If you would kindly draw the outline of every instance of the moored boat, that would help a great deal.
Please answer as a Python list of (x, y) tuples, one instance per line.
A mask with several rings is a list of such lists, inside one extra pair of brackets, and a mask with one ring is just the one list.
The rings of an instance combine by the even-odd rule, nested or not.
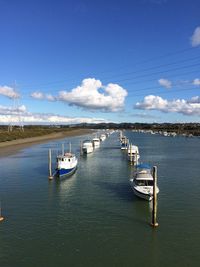
[(97, 138), (93, 138), (92, 143), (93, 141), (93, 147), (96, 148), (100, 146), (100, 139), (96, 137)]
[[(141, 164), (139, 165), (138, 165), (136, 170), (133, 176), (134, 177), (130, 179), (130, 184), (133, 191), (135, 195), (143, 199), (150, 201), (153, 199), (153, 177), (152, 175), (150, 166), (149, 166), (145, 164)], [(156, 193), (159, 193), (159, 189), (157, 185), (156, 189)]]
[(72, 175), (76, 170), (78, 162), (78, 160), (75, 155), (70, 152), (69, 153), (65, 153), (62, 155), (57, 156), (57, 160), (56, 175), (59, 177), (66, 177)]
[(140, 157), (139, 152), (138, 146), (130, 144), (128, 147), (127, 154), (128, 152), (128, 160), (133, 162), (134, 164), (138, 164), (138, 161)]
[(129, 141), (127, 137), (125, 136), (124, 135), (121, 139), (121, 149), (124, 150), (128, 148)]
[(103, 141), (106, 139), (106, 135), (105, 134), (101, 134), (100, 136), (100, 140)]
[(83, 149), (83, 153), (88, 154), (93, 152), (93, 142), (90, 140), (86, 140), (83, 142), (82, 151)]

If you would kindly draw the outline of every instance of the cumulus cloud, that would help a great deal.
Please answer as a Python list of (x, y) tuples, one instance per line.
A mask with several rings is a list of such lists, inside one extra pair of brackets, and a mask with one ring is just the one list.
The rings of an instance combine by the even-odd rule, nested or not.
[(23, 105), (19, 106), (18, 108), (14, 108), (0, 105), (0, 123), (5, 124), (15, 123), (18, 124), (19, 122), (19, 114), (20, 116), (20, 121), (23, 121), (24, 124), (66, 124), (87, 123), (94, 123), (109, 122), (102, 118), (75, 117), (63, 116), (56, 114), (33, 113), (28, 112), (25, 106)]
[(200, 104), (197, 100), (197, 98), (195, 102), (194, 99), (187, 100), (181, 99), (171, 100), (171, 101), (161, 98), (163, 97), (153, 95), (149, 95), (143, 98), (145, 99), (141, 102), (136, 103), (135, 107), (136, 109), (151, 110), (156, 110), (167, 113), (169, 112), (173, 112), (180, 113), (186, 115), (200, 115)]
[(15, 108), (11, 107), (4, 106), (0, 105), (0, 115), (11, 115), (22, 114), (26, 112), (26, 107), (23, 105), (20, 106)]
[(11, 99), (18, 98), (21, 96), (12, 88), (7, 86), (0, 86), (0, 95), (6, 96), (7, 97)]
[(196, 96), (194, 97), (193, 97), (189, 100), (187, 101), (190, 103), (200, 103), (200, 96)]
[(55, 97), (50, 94), (43, 94), (43, 93), (39, 91), (36, 91), (32, 93), (31, 96), (31, 97), (35, 99), (42, 100), (55, 101), (56, 99)]
[(193, 80), (193, 85), (200, 86), (200, 79), (197, 78)]
[(172, 82), (167, 79), (164, 79), (162, 78), (158, 80), (158, 83), (162, 86), (168, 89), (170, 89), (172, 86)]
[(71, 90), (70, 92), (66, 91), (60, 91), (57, 100), (63, 101), (69, 104), (88, 109), (93, 110), (100, 110), (106, 112), (113, 112), (122, 110), (124, 106), (125, 97), (127, 96), (127, 91), (117, 84), (111, 83), (105, 86), (100, 81), (93, 78), (89, 78), (82, 81), (81, 85)]
[(200, 26), (195, 29), (193, 34), (191, 38), (191, 43), (193, 47), (199, 46), (200, 44)]

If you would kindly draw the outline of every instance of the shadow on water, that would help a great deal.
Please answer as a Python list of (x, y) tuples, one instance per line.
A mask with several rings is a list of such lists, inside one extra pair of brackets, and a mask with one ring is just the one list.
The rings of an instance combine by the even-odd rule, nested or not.
[(121, 211), (115, 211), (110, 209), (98, 207), (99, 206), (92, 206), (89, 204), (83, 203), (76, 201), (70, 201), (71, 207), (72, 205), (74, 209), (79, 214), (89, 210), (89, 211), (96, 215), (95, 216), (97, 220), (98, 214), (102, 214), (104, 217), (105, 218), (106, 216), (110, 218), (112, 217), (114, 219), (115, 217), (118, 221), (119, 219), (122, 221), (127, 220), (127, 221), (136, 223), (140, 225), (146, 226), (148, 223), (148, 206), (144, 207), (142, 208), (144, 208), (146, 212), (146, 216), (144, 216), (144, 212), (140, 210), (138, 208), (140, 215), (141, 216), (138, 216), (138, 212), (134, 214), (134, 210), (133, 208), (132, 210), (133, 212), (130, 212), (130, 214), (126, 214)]
[[(131, 190), (125, 183), (121, 183), (117, 184), (104, 182), (95, 182), (94, 184), (108, 190), (110, 192), (114, 192), (118, 198), (119, 198), (130, 203), (134, 203), (130, 207), (130, 213), (120, 210), (115, 210), (106, 205), (105, 204), (105, 208), (86, 202), (81, 202), (77, 200), (70, 200), (70, 203), (74, 210), (79, 213), (86, 213), (89, 211), (98, 216), (97, 214), (104, 214), (104, 216), (112, 217), (122, 221), (126, 220), (130, 222), (134, 221), (136, 223), (140, 225), (146, 226), (148, 222), (147, 220), (148, 216), (148, 212), (149, 208), (147, 203), (136, 197)], [(57, 198), (59, 194), (60, 196), (61, 188), (64, 186), (69, 189), (72, 186), (76, 179), (75, 174), (67, 179), (56, 179), (53, 183), (53, 180), (49, 185), (51, 188), (51, 192), (53, 188), (52, 196), (55, 202), (55, 192), (57, 192)], [(67, 197), (67, 191), (65, 195)], [(144, 216), (145, 213), (147, 216)]]
[(115, 183), (109, 182), (97, 181), (93, 183), (103, 189), (107, 189), (106, 190), (115, 194), (117, 198), (119, 197), (121, 199), (128, 202), (131, 202), (136, 200), (134, 195), (129, 186), (128, 183)]

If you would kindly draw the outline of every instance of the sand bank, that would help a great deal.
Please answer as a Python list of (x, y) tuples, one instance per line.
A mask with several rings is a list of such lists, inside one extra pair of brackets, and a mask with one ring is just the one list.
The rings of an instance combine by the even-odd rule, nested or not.
[(47, 135), (35, 137), (21, 139), (9, 141), (7, 142), (1, 142), (0, 145), (0, 157), (8, 156), (9, 155), (14, 154), (18, 151), (27, 147), (31, 146), (35, 144), (43, 143), (47, 142), (51, 140), (61, 139), (66, 137), (77, 136), (92, 133), (92, 131), (87, 129), (76, 129), (72, 130), (68, 131), (70, 132), (64, 131), (66, 132), (52, 133)]

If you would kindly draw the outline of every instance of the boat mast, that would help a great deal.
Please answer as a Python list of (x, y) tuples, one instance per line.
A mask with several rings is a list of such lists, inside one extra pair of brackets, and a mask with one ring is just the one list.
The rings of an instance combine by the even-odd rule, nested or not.
[(71, 141), (69, 144), (69, 151), (71, 154)]

